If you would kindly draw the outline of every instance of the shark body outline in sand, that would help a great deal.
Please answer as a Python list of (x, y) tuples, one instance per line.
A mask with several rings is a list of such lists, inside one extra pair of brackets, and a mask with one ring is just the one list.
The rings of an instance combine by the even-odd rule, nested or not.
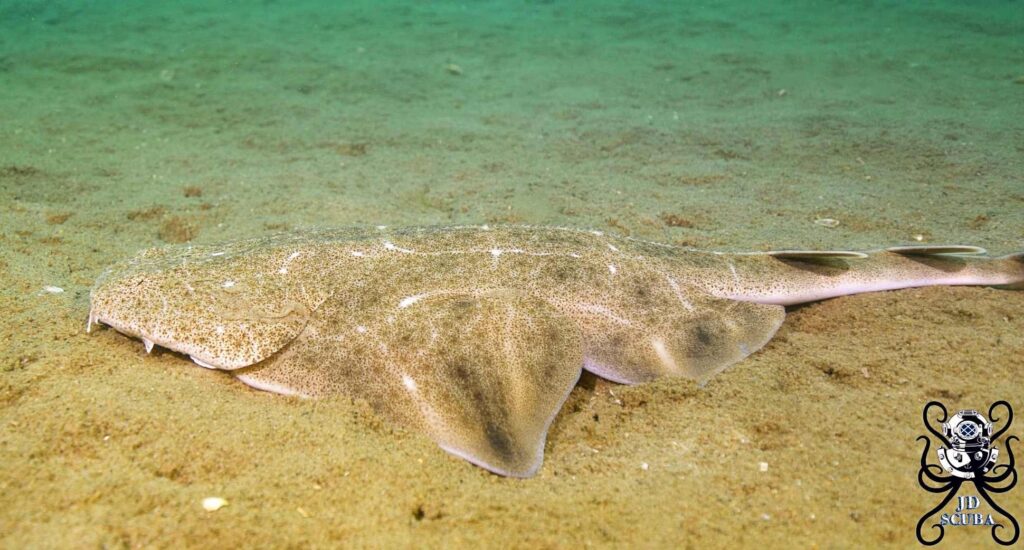
[(144, 341), (147, 351), (158, 345), (190, 356), (199, 366), (227, 371), (252, 387), (281, 394), (314, 397), (341, 395), (366, 399), (374, 409), (396, 423), (425, 433), (445, 450), (500, 475), (529, 478), (539, 470), (548, 428), (584, 369), (617, 383), (637, 384), (669, 375), (703, 381), (761, 348), (771, 339), (785, 317), (785, 306), (856, 293), (934, 285), (1024, 286), (1024, 262), (1019, 254), (993, 258), (972, 246), (903, 246), (868, 252), (838, 251), (708, 252), (569, 227), (485, 226), (311, 230), (216, 245), (187, 245), (150, 249), (105, 271), (92, 290), (88, 327), (97, 322)]

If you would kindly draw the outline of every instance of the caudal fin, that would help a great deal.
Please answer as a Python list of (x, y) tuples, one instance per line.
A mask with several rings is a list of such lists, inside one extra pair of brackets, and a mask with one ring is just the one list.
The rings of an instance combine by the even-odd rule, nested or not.
[(1016, 281), (1005, 284), (997, 285), (992, 285), (997, 288), (1015, 290), (1024, 290), (1024, 252), (1018, 252), (999, 257), (995, 261), (1000, 263), (1007, 274), (1012, 279), (1016, 278)]

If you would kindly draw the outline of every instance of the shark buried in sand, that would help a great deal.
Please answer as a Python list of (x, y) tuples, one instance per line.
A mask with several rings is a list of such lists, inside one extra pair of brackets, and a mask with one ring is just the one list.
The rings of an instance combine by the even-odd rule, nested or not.
[(445, 450), (503, 476), (530, 477), (540, 468), (547, 429), (584, 369), (617, 383), (636, 384), (666, 376), (705, 380), (764, 346), (782, 323), (787, 305), (864, 292), (931, 285), (988, 285), (1020, 288), (1024, 283), (1024, 262), (1019, 254), (989, 259), (980, 248), (965, 246), (907, 246), (863, 253), (846, 251), (785, 251), (737, 254), (700, 251), (565, 227), (469, 227), (306, 231), (213, 246), (181, 246), (151, 249), (104, 272), (92, 291), (89, 325), (99, 322), (143, 341), (149, 351), (155, 344), (188, 355), (200, 366), (227, 371), (253, 388), (302, 397), (347, 396), (364, 399), (390, 420), (427, 434)]

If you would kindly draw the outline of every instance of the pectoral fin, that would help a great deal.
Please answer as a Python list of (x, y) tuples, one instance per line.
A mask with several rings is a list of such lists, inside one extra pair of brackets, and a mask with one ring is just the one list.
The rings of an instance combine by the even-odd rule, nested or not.
[(582, 347), (578, 329), (573, 322), (560, 315), (544, 301), (520, 294), (495, 292), (482, 295), (449, 295), (416, 303), (396, 324), (394, 332), (414, 339), (415, 345), (394, 346), (391, 364), (403, 366), (403, 387), (421, 412), (428, 432), (445, 450), (499, 474), (517, 477), (531, 477), (540, 466), (548, 428), (582, 371)]
[(428, 293), (407, 303), (378, 325), (367, 327), (358, 334), (335, 335), (328, 330), (333, 323), (322, 320), (277, 357), (239, 373), (240, 380), (260, 389), (304, 395), (342, 394), (365, 399), (380, 413), (412, 429), (422, 430), (447, 451), (503, 476), (532, 477), (540, 467), (548, 428), (582, 371), (582, 345), (578, 326), (540, 299), (517, 293), (498, 291), (479, 294), (446, 292)]

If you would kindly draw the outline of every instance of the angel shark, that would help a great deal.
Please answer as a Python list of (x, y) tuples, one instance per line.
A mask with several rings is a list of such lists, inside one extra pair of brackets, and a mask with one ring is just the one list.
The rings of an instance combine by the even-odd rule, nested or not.
[(1020, 254), (994, 258), (971, 246), (902, 246), (867, 252), (839, 251), (709, 252), (570, 228), (486, 225), (438, 228), (316, 230), (223, 244), (149, 249), (105, 271), (92, 290), (89, 327), (98, 322), (144, 341), (148, 352), (156, 344), (187, 355), (203, 367), (227, 371), (253, 388), (302, 397), (347, 396), (364, 399), (389, 420), (427, 435), (446, 451), (503, 476), (530, 477), (540, 469), (547, 430), (584, 369), (616, 383), (637, 384), (668, 376), (704, 381), (767, 344), (783, 321), (787, 305), (864, 292), (933, 285), (985, 285), (1024, 288), (1024, 261)]

